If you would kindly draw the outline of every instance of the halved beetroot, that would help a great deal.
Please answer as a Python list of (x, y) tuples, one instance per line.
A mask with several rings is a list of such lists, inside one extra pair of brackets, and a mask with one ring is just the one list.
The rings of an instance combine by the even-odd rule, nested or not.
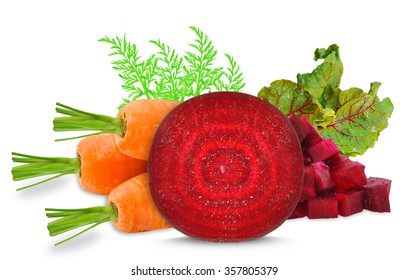
[(148, 169), (151, 192), (158, 209), (169, 223), (178, 230), (189, 236), (210, 241), (225, 242), (243, 241), (266, 235), (281, 225), (291, 214), (296, 206), (302, 190), (303, 174), (303, 158), (297, 134), (286, 116), (269, 103), (254, 96), (242, 93), (223, 92), (206, 94), (186, 100), (168, 114), (157, 130), (151, 148)]
[(336, 198), (334, 197), (318, 197), (312, 199), (308, 201), (307, 205), (308, 209), (308, 215), (307, 213), (308, 218), (312, 219), (325, 218), (337, 218), (338, 216), (338, 202)]
[(365, 209), (375, 212), (390, 212), (390, 206), (389, 197), (391, 184), (391, 180), (376, 177), (372, 177), (368, 179), (368, 183), (362, 188), (365, 192)]
[(365, 198), (364, 191), (360, 190), (351, 190), (342, 193), (338, 193), (337, 192), (336, 197), (338, 201), (338, 210), (340, 215), (343, 216), (349, 216), (356, 213), (360, 212), (364, 210), (364, 200)]

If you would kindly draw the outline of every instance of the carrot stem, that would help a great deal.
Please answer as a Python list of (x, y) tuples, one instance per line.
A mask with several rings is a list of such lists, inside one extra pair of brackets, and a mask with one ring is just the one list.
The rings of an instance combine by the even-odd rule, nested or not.
[(76, 109), (60, 103), (56, 103), (56, 112), (60, 114), (65, 115), (64, 117), (55, 117), (53, 121), (54, 131), (99, 131), (95, 133), (87, 134), (74, 137), (64, 138), (60, 139), (56, 139), (56, 141), (61, 141), (74, 139), (81, 138), (93, 135), (105, 133), (109, 133), (118, 134), (124, 137), (125, 131), (125, 119), (112, 117), (88, 112)]
[(46, 208), (46, 216), (49, 218), (60, 218), (49, 223), (47, 227), (49, 232), (50, 236), (55, 236), (81, 227), (90, 226), (76, 234), (55, 244), (56, 246), (66, 242), (86, 232), (100, 224), (111, 221), (117, 220), (117, 208), (112, 204), (107, 206), (101, 206), (85, 208), (71, 209), (50, 208)]
[(20, 153), (12, 152), (12, 161), (16, 163), (23, 163), (18, 166), (12, 167), (12, 175), (14, 181), (18, 181), (38, 177), (50, 175), (56, 175), (40, 181), (17, 189), (18, 191), (32, 187), (52, 180), (65, 175), (72, 174), (80, 174), (80, 162), (79, 158), (51, 157), (43, 157), (24, 154)]

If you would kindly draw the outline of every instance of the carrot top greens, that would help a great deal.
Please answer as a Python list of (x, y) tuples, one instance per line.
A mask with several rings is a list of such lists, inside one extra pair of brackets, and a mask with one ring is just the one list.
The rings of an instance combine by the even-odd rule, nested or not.
[(12, 167), (12, 172), (13, 180), (17, 181), (22, 180), (34, 178), (44, 176), (55, 175), (48, 178), (32, 184), (27, 185), (16, 190), (19, 191), (25, 189), (47, 182), (65, 175), (72, 174), (76, 174), (80, 173), (80, 160), (77, 158), (53, 157), (44, 157), (36, 156), (13, 152), (12, 155), (12, 161), (16, 163), (22, 163), (21, 165)]
[(56, 246), (66, 242), (78, 236), (103, 223), (116, 220), (118, 214), (115, 206), (112, 204), (105, 206), (99, 206), (86, 208), (70, 209), (50, 208), (46, 208), (46, 216), (49, 218), (59, 218), (51, 222), (47, 226), (50, 236), (55, 236), (81, 227), (88, 226), (88, 227), (78, 233), (55, 244)]
[(158, 48), (158, 52), (149, 56), (146, 60), (142, 60), (139, 50), (136, 44), (128, 42), (125, 35), (121, 38), (117, 36), (114, 38), (104, 37), (98, 41), (107, 43), (111, 45), (111, 51), (110, 56), (116, 56), (120, 58), (112, 62), (113, 68), (119, 72), (119, 76), (123, 82), (122, 86), (125, 91), (129, 92), (129, 97), (123, 98), (123, 102), (119, 107), (119, 109), (131, 101), (144, 97), (151, 99), (160, 99), (178, 101), (184, 101), (186, 98), (199, 95), (206, 92), (219, 91), (241, 91), (245, 85), (242, 72), (240, 67), (235, 60), (233, 56), (225, 54), (229, 64), (229, 67), (215, 67), (215, 63), (217, 58), (217, 51), (214, 46), (211, 39), (197, 27), (191, 26), (190, 29), (195, 32), (196, 38), (192, 44), (189, 44), (191, 51), (186, 51), (184, 55), (179, 55), (176, 50), (158, 40), (149, 41)]
[(107, 133), (111, 133), (120, 135), (124, 135), (126, 130), (125, 125), (126, 120), (123, 118), (117, 118), (88, 112), (76, 109), (60, 103), (56, 103), (56, 112), (66, 116), (60, 117), (55, 117), (53, 121), (54, 127), (54, 131), (78, 131), (82, 130), (87, 131), (97, 131), (97, 132), (74, 137), (69, 138), (57, 139), (56, 141), (70, 140), (95, 135)]

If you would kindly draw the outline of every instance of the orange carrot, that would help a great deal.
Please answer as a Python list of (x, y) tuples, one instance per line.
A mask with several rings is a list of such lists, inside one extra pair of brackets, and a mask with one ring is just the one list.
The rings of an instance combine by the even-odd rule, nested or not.
[(58, 117), (54, 118), (54, 131), (99, 131), (95, 133), (69, 138), (57, 139), (57, 141), (73, 139), (96, 134), (111, 133), (116, 134), (116, 142), (121, 151), (130, 156), (144, 160), (148, 159), (149, 152), (153, 137), (158, 126), (167, 114), (181, 102), (174, 101), (141, 99), (130, 102), (126, 105), (118, 112), (117, 117), (112, 117), (100, 115), (78, 110), (59, 103), (57, 105), (56, 111), (61, 114), (66, 115), (65, 117)]
[(130, 233), (142, 232), (160, 229), (169, 228), (170, 226), (161, 215), (155, 205), (150, 193), (147, 173), (143, 173), (123, 183), (112, 190), (108, 197), (108, 205), (87, 208), (71, 209), (46, 208), (48, 218), (60, 218), (49, 223), (48, 228), (50, 236), (55, 236), (80, 227), (90, 225), (88, 228), (56, 244), (58, 245), (67, 241), (85, 232), (102, 223), (112, 221), (116, 228), (120, 231)]
[(111, 134), (91, 136), (81, 140), (77, 146), (77, 157), (73, 158), (69, 158), (57, 157), (53, 158), (49, 157), (40, 157), (16, 153), (12, 153), (14, 162), (26, 163), (12, 168), (13, 180), (17, 181), (47, 175), (56, 175), (52, 177), (44, 180), (18, 189), (19, 190), (25, 189), (56, 178), (69, 174), (79, 174), (81, 186), (86, 190), (91, 193), (107, 195), (115, 187), (129, 179), (147, 171), (147, 161), (136, 159), (129, 156), (121, 152), (117, 146), (115, 140), (115, 136)]

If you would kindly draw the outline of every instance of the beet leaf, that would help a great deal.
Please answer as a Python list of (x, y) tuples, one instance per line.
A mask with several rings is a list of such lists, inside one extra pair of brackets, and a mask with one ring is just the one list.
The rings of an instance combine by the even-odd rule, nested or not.
[(386, 128), (388, 124), (387, 120), (391, 115), (393, 110), (393, 106), (389, 98), (385, 98), (381, 102), (377, 96), (377, 91), (380, 83), (375, 82), (371, 84), (370, 90), (368, 94), (359, 89), (354, 88), (340, 92), (340, 106), (336, 112), (336, 120), (318, 131), (325, 138), (330, 138), (334, 141), (344, 154), (351, 156), (363, 154), (368, 148), (372, 148), (377, 140), (381, 131)]
[(278, 80), (271, 83), (269, 87), (263, 87), (257, 96), (269, 102), (280, 109), (283, 113), (289, 116), (295, 113), (302, 114), (302, 115), (309, 114), (314, 114), (317, 109), (318, 111), (318, 106), (313, 102), (312, 97), (308, 92), (303, 92), (298, 88), (297, 84), (289, 80)]
[(317, 66), (317, 68), (310, 73), (302, 74), (298, 74), (297, 79), (297, 83), (300, 88), (304, 91), (309, 92), (314, 99), (319, 99), (327, 86), (339, 87), (341, 78), (343, 71), (343, 65), (340, 59), (339, 51), (339, 47), (334, 44), (325, 49), (321, 48), (316, 50), (315, 53), (314, 60), (324, 59), (324, 62)]
[(393, 110), (393, 105), (390, 99), (386, 98), (381, 101), (376, 94), (381, 84), (377, 82), (372, 83), (368, 93), (358, 88), (351, 88), (347, 90), (341, 90), (340, 83), (343, 72), (343, 65), (340, 59), (339, 47), (334, 44), (325, 49), (316, 49), (314, 60), (324, 59), (322, 63), (317, 66), (311, 73), (298, 74), (296, 83), (289, 80), (277, 80), (272, 82), (269, 87), (263, 87), (258, 94), (258, 96), (274, 105), (288, 116), (295, 114), (299, 116), (303, 115), (307, 117), (322, 137), (333, 140), (343, 154), (350, 156), (363, 155), (368, 148), (372, 148), (377, 140), (381, 131), (387, 127), (389, 118)]

